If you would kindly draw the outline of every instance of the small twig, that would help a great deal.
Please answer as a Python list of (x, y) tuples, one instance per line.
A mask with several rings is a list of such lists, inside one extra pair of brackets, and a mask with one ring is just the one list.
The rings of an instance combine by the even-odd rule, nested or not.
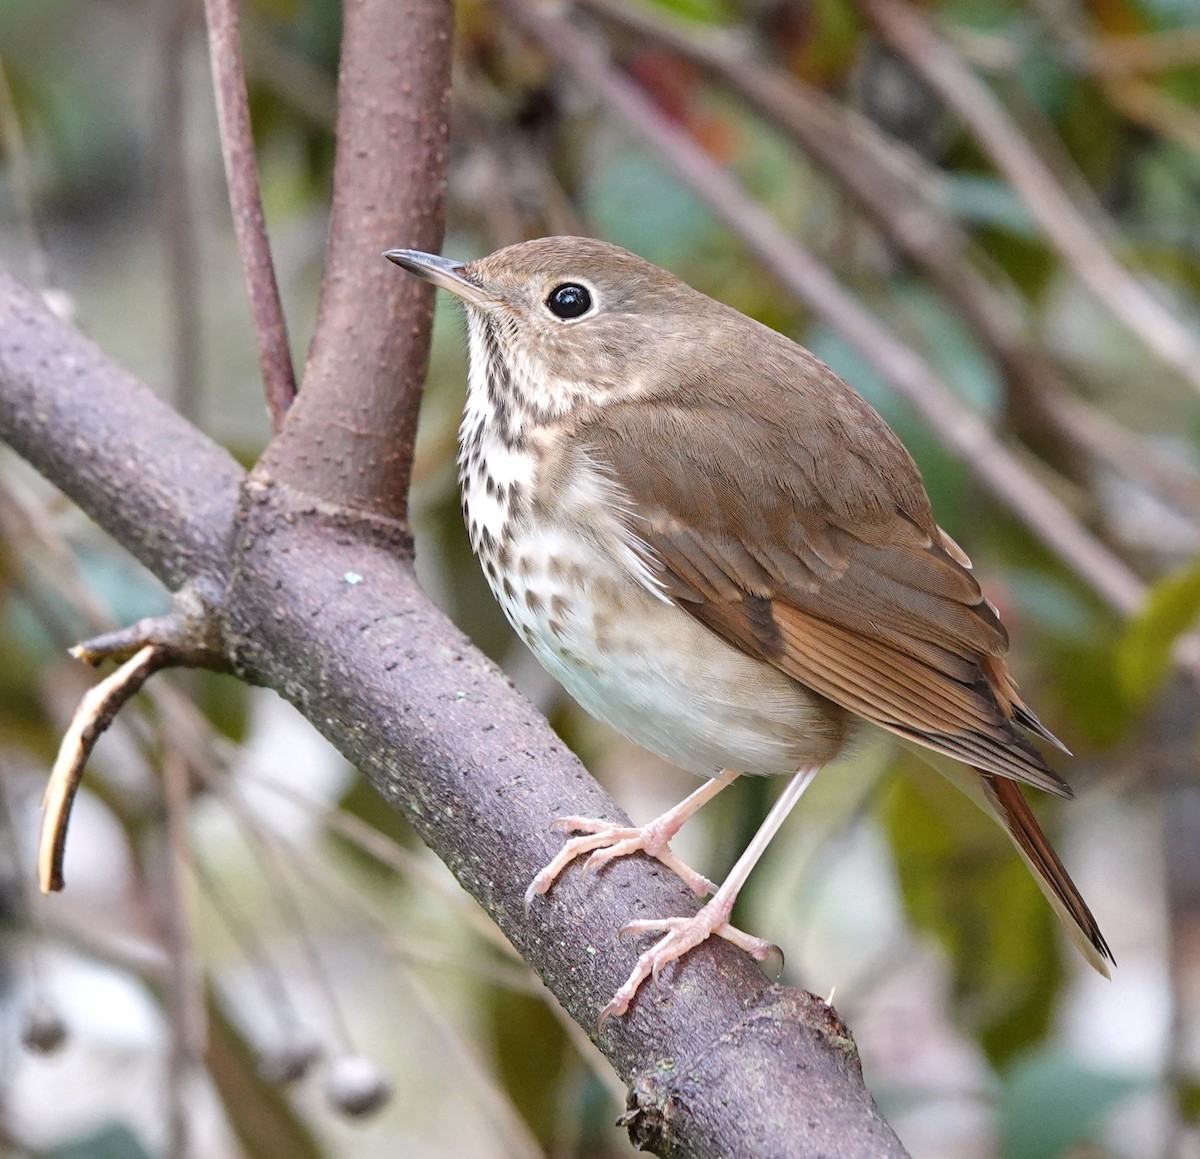
[(35, 934), (27, 940), (27, 954), (30, 973), (35, 991), (40, 991), (44, 981), (40, 952), (39, 940), (44, 934), (42, 916), (36, 903), (36, 896), (23, 862), (22, 824), (13, 796), (15, 789), (12, 767), (0, 751), (0, 835), (11, 856), (14, 878), (18, 882), (24, 912)]
[(173, 368), (173, 401), (179, 412), (194, 422), (198, 419), (201, 345), (200, 340), (198, 279), (199, 269), (193, 202), (187, 168), (186, 72), (188, 36), (192, 7), (188, 0), (161, 0), (158, 6), (158, 49), (161, 102), (158, 118), (157, 151), (159, 159), (161, 220), (166, 257)]
[(287, 337), (286, 325), (268, 242), (259, 186), (239, 33), (236, 0), (205, 0), (218, 119), (234, 225), (241, 256), (259, 352), (260, 367), (273, 428), (277, 432), (296, 394), (296, 383)]
[(281, 1031), (286, 1035), (293, 1035), (300, 1023), (289, 996), (287, 980), (270, 955), (252, 919), (244, 912), (236, 898), (200, 859), (196, 857), (190, 865), (193, 876), (215, 912), (219, 915), (260, 980), (262, 995), (269, 1006), (274, 1006)]
[(529, 995), (545, 994), (544, 988), (533, 972), (520, 961), (473, 958), (420, 941), (408, 935), (400, 936), (387, 919), (376, 912), (367, 901), (361, 890), (340, 877), (328, 865), (290, 841), (282, 842), (298, 875), (308, 881), (316, 892), (324, 894), (331, 907), (341, 914), (354, 913), (363, 924), (371, 928), (388, 952), (398, 960), (410, 966), (429, 965), (438, 966), (441, 970), (458, 969), (494, 986)]
[(43, 893), (59, 891), (65, 886), (62, 869), (70, 810), (81, 780), (85, 765), (98, 739), (111, 724), (124, 704), (135, 694), (152, 674), (170, 663), (170, 652), (151, 646), (146, 646), (114, 672), (84, 694), (63, 737), (43, 800), (43, 817), (40, 836), (38, 866), (39, 885)]
[(313, 980), (324, 994), (339, 1047), (349, 1053), (353, 1053), (353, 1040), (338, 999), (335, 986), (308, 923), (296, 893), (289, 880), (277, 838), (258, 821), (240, 799), (227, 779), (206, 763), (194, 767), (195, 773), (225, 806), (241, 830), (248, 847), (254, 851), (264, 870), (264, 877), (281, 912), (285, 913), (307, 959)]
[(1149, 490), (1181, 514), (1194, 521), (1200, 521), (1200, 476), (1188, 468), (1173, 461), (1097, 407), (1072, 395), (1057, 393), (1045, 397), (1042, 401), (1056, 425), (1091, 454), (1104, 461), (1114, 470)]
[(643, 92), (610, 66), (601, 47), (578, 28), (543, 8), (517, 0), (502, 0), (504, 9), (649, 144), (655, 156), (682, 178), (741, 238), (786, 287), (834, 327), (883, 374), (897, 392), (914, 405), (944, 445), (970, 466), (984, 484), (1111, 606), (1129, 615), (1143, 602), (1144, 584), (1127, 566), (1081, 525), (1071, 512), (1028, 471), (978, 416), (966, 407), (923, 359), (868, 312), (807, 249), (791, 238), (730, 174), (719, 167), (686, 133), (670, 122)]
[(94, 667), (107, 660), (122, 662), (149, 646), (163, 653), (172, 666), (199, 668), (228, 672), (231, 666), (220, 645), (218, 628), (207, 604), (196, 592), (185, 587), (175, 594), (179, 610), (164, 615), (145, 618), (126, 627), (107, 632), (74, 645), (69, 650), (71, 656)]
[(1104, 81), (1103, 86), (1112, 104), (1130, 120), (1193, 152), (1200, 153), (1200, 117), (1195, 106), (1176, 99), (1153, 84), (1138, 77), (1121, 78), (1115, 77)]
[(292, 111), (315, 128), (331, 134), (334, 130), (337, 112), (337, 95), (335, 82), (323, 70), (296, 50), (287, 47), (265, 29), (252, 9), (241, 31), (245, 55), (256, 84), (265, 86), (290, 107)]
[(970, 128), (976, 140), (1015, 189), (1048, 240), (1091, 292), (1156, 354), (1200, 391), (1200, 339), (1121, 263), (1009, 117), (992, 92), (966, 66), (958, 55), (938, 36), (921, 12), (904, 0), (858, 0), (885, 40), (933, 87)]
[(1200, 63), (1200, 27), (1191, 27), (1146, 34), (1103, 38), (1092, 44), (1086, 58), (1087, 66), (1094, 72), (1121, 74), (1131, 73), (1151, 73), (1193, 67)]
[(518, 959), (512, 946), (495, 925), (461, 889), (430, 869), (419, 857), (358, 817), (314, 799), (269, 775), (253, 770), (243, 770), (259, 785), (316, 814), (326, 827), (384, 866), (436, 893), (448, 904), (454, 906), (478, 934), (510, 958)]
[[(464, 1088), (481, 1092), (480, 1099), (497, 1118), (508, 1139), (523, 1152), (540, 1156), (541, 1151), (528, 1133), (528, 1128), (502, 1087), (479, 1064), (474, 1052), (439, 1011), (411, 968), (421, 957), (369, 908), (356, 890), (340, 880), (324, 865), (309, 857), (303, 857), (297, 849), (288, 847), (294, 868), (312, 884), (339, 913), (351, 907), (382, 936), (425, 1015), (443, 1037), (457, 1064), (454, 1069), (467, 1075), (469, 1079)], [(477, 963), (466, 963), (459, 961), (458, 965), (497, 985), (535, 996), (549, 996), (531, 970), (516, 968), (505, 971), (491, 971)], [(626, 1091), (617, 1079), (617, 1097), (623, 1101)], [(602, 1068), (612, 1075), (611, 1068), (601, 1062)]]
[(1177, 29), (1160, 36), (1117, 38), (1098, 36), (1080, 6), (1060, 0), (1032, 0), (1032, 10), (1052, 36), (1061, 42), (1067, 61), (1090, 72), (1115, 109), (1132, 121), (1190, 150), (1200, 152), (1200, 116), (1193, 107), (1169, 95), (1158, 79), (1152, 80), (1145, 74), (1186, 65), (1190, 59), (1200, 60), (1200, 29)]
[[(463, 1091), (472, 1093), (486, 1115), (492, 1119), (495, 1132), (504, 1142), (505, 1155), (533, 1159), (540, 1159), (545, 1153), (510, 1096), (493, 1071), (480, 1059), (479, 1054), (442, 1012), (424, 985), (413, 972), (401, 966), (401, 972), (412, 996), (427, 1021), (444, 1042), (449, 1055), (442, 1064), (453, 1075)], [(619, 1099), (624, 1103), (625, 1091), (622, 1084)]]
[(167, 1153), (173, 1159), (185, 1159), (191, 1149), (187, 1097), (194, 1070), (204, 1057), (207, 1028), (203, 978), (191, 936), (186, 881), (191, 858), (188, 818), (189, 810), (188, 771), (182, 756), (168, 744), (163, 753), (162, 770), (166, 809), (165, 842), (161, 850), (160, 896), (163, 904), (163, 923), (171, 965), (171, 978), (166, 1005), (172, 1030), (166, 1073), (167, 1099), (169, 1108)]

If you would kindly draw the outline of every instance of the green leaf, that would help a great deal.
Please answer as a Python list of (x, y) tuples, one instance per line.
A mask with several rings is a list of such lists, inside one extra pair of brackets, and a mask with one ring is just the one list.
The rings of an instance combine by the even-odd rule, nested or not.
[(702, 246), (715, 227), (713, 216), (694, 194), (664, 169), (639, 152), (625, 147), (597, 168), (586, 182), (583, 190), (586, 215), (596, 224), (601, 235), (658, 264), (677, 269), (697, 246)]
[(729, 22), (731, 16), (730, 5), (724, 0), (654, 0), (653, 6), (699, 23), (714, 24), (724, 24)]
[(54, 1148), (44, 1153), (43, 1159), (150, 1159), (149, 1154), (134, 1133), (124, 1125), (113, 1123), (104, 1126), (95, 1131)]
[(1017, 236), (1031, 240), (1039, 239), (1040, 234), (1028, 210), (1015, 191), (1008, 185), (993, 177), (964, 173), (946, 174), (945, 185), (948, 208), (965, 222), (976, 225), (997, 227)]
[(1135, 704), (1141, 705), (1148, 701), (1167, 675), (1170, 667), (1172, 647), (1179, 636), (1194, 626), (1200, 616), (1200, 558), (1155, 583), (1141, 609), (1119, 642), (1115, 657), (1115, 667), (1122, 690)]
[(1104, 1116), (1119, 1101), (1149, 1085), (1148, 1079), (1091, 1068), (1060, 1052), (1045, 1052), (1027, 1057), (1015, 1063), (1005, 1075), (998, 1106), (998, 1121), (1003, 1159), (1060, 1159), (1078, 1144), (1093, 1137)]

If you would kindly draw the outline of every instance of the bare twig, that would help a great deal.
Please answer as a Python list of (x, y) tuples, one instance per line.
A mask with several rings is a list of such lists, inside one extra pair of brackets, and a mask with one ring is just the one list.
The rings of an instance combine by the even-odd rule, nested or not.
[(1087, 64), (1093, 71), (1119, 74), (1131, 72), (1151, 73), (1192, 67), (1200, 63), (1200, 27), (1184, 27), (1155, 33), (1098, 39), (1091, 47), (1086, 57)]
[(1200, 115), (1194, 105), (1186, 103), (1170, 95), (1154, 84), (1137, 77), (1113, 78), (1104, 83), (1104, 87), (1112, 104), (1130, 120), (1193, 152), (1200, 153)]
[(188, 768), (181, 756), (168, 742), (162, 760), (166, 823), (155, 878), (160, 887), (161, 920), (171, 964), (171, 978), (166, 1003), (172, 1031), (165, 1079), (169, 1110), (167, 1153), (170, 1159), (186, 1159), (190, 1152), (189, 1096), (197, 1069), (204, 1058), (207, 1027), (203, 974), (196, 957), (190, 922), (186, 884), (190, 857)]
[(265, 85), (314, 127), (331, 133), (334, 129), (337, 112), (336, 87), (327, 74), (297, 51), (283, 45), (265, 29), (252, 10), (241, 30), (246, 59), (256, 84)]
[(1160, 358), (1196, 388), (1200, 390), (1200, 339), (1121, 263), (1013, 123), (989, 89), (966, 66), (958, 55), (936, 34), (919, 10), (903, 0), (858, 0), (860, 5), (887, 41), (937, 91), (971, 129), (975, 138), (1016, 190), (1048, 240), (1092, 293)]
[[(400, 974), (441, 1037), (451, 1057), (457, 1057), (461, 1066), (454, 1067), (470, 1077), (464, 1089), (473, 1091), (503, 1131), (502, 1137), (520, 1155), (541, 1156), (541, 1151), (505, 1090), (479, 1064), (474, 1052), (438, 1010), (410, 967), (420, 962), (422, 954), (374, 914), (355, 890), (315, 859), (281, 842), (281, 851), (286, 850), (296, 872), (339, 913), (354, 911), (381, 935), (397, 966)], [(531, 973), (489, 971), (486, 965), (460, 963), (465, 969), (475, 969), (481, 978), (527, 994), (537, 995), (543, 989)]]
[(976, 414), (963, 404), (925, 362), (859, 304), (810, 252), (785, 233), (733, 177), (719, 167), (690, 137), (665, 117), (639, 88), (611, 68), (601, 47), (578, 28), (545, 9), (517, 0), (503, 0), (504, 8), (650, 145), (656, 157), (677, 172), (726, 222), (790, 291), (806, 302), (862, 353), (920, 413), (947, 448), (967, 462), (985, 485), (1109, 604), (1126, 615), (1141, 605), (1145, 587), (1129, 568), (1088, 532), (1053, 494), (1040, 484)]
[(289, 997), (286, 979), (269, 954), (252, 920), (243, 910), (239, 901), (209, 869), (202, 859), (196, 857), (191, 864), (191, 872), (200, 889), (231, 934), (245, 957), (261, 980), (261, 993), (267, 1004), (275, 1008), (280, 1028), (286, 1034), (293, 1033), (299, 1022)]
[(308, 961), (310, 975), (324, 997), (338, 1045), (350, 1054), (353, 1049), (353, 1040), (339, 1001), (336, 989), (291, 881), (278, 840), (274, 834), (262, 826), (240, 799), (228, 781), (205, 763), (193, 769), (210, 791), (222, 801), (242, 832), (244, 840), (262, 864), (264, 876), (277, 907), (284, 914)]
[(1180, 513), (1195, 521), (1200, 521), (1200, 477), (1175, 463), (1096, 406), (1067, 393), (1057, 393), (1042, 400), (1059, 428), (1092, 454), (1129, 479), (1145, 487)]
[(39, 848), (38, 871), (40, 887), (44, 893), (62, 890), (64, 883), (62, 868), (70, 809), (79, 786), (87, 760), (98, 739), (114, 720), (122, 707), (141, 687), (148, 678), (168, 662), (168, 653), (148, 645), (110, 675), (85, 693), (64, 735), (47, 786), (43, 803), (44, 811)]
[(1061, 41), (1068, 61), (1089, 71), (1114, 107), (1130, 120), (1192, 151), (1200, 151), (1200, 116), (1193, 107), (1169, 95), (1158, 78), (1151, 79), (1146, 74), (1186, 65), (1190, 59), (1200, 59), (1200, 29), (1177, 29), (1167, 34), (1122, 38), (1096, 36), (1083, 8), (1070, 0), (1033, 0), (1032, 8), (1052, 37)]
[(259, 187), (238, 25), (237, 0), (205, 0), (217, 110), (234, 226), (239, 246), (258, 346), (260, 367), (273, 428), (278, 432), (297, 392), (284, 317), (268, 241)]
[(506, 956), (513, 955), (512, 946), (469, 898), (423, 864), (419, 857), (358, 817), (318, 801), (269, 775), (249, 772), (254, 782), (298, 806), (316, 814), (326, 827), (384, 866), (424, 889), (438, 894), (445, 903), (458, 909), (465, 921), (478, 934)]
[(161, 168), (160, 190), (163, 236), (166, 256), (173, 367), (173, 401), (180, 412), (194, 422), (198, 420), (200, 369), (200, 319), (198, 281), (200, 269), (191, 189), (187, 169), (188, 122), (185, 107), (188, 35), (192, 10), (189, 0), (164, 0), (157, 5), (159, 76), (161, 103), (158, 116), (157, 151)]

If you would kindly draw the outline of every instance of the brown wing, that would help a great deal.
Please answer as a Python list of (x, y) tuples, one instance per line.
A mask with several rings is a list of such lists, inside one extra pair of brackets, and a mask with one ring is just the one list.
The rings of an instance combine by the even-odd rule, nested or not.
[(993, 607), (984, 599), (961, 550), (935, 525), (918, 469), (881, 417), (819, 362), (800, 361), (801, 388), (744, 378), (725, 367), (681, 402), (667, 398), (611, 404), (579, 418), (574, 442), (628, 494), (633, 532), (646, 544), (646, 560), (678, 603), (724, 639), (772, 664), (831, 701), (901, 736), (1001, 777), (1026, 782), (1066, 797), (1071, 793), (1016, 726), (1059, 744), (1021, 701), (1003, 660), (1009, 641)]

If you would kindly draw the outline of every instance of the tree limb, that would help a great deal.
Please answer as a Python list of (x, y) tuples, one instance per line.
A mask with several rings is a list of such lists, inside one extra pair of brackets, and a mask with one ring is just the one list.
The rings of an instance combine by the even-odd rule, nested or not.
[(449, 0), (407, 0), (402, 4), (347, 0), (344, 11), (333, 200), (319, 312), (301, 393), (279, 437), (269, 446), (259, 470), (329, 501), (382, 520), (405, 524), (418, 407), (427, 363), (433, 311), (433, 289), (416, 279), (401, 277), (380, 255), (394, 246), (440, 251), (444, 226), (444, 193), (449, 134), (449, 93), (453, 7)]
[(631, 917), (696, 912), (692, 894), (643, 857), (625, 859), (586, 879), (573, 869), (525, 915), (523, 889), (558, 847), (549, 822), (564, 813), (623, 816), (497, 669), (419, 591), (407, 559), (404, 530), (334, 508), (257, 472), (238, 493), (239, 470), (233, 460), (46, 309), (36, 296), (0, 274), (0, 434), (172, 587), (206, 582), (233, 661), (245, 678), (274, 688), (298, 706), (406, 817), (481, 904), (631, 1087), (629, 1125), (638, 1141), (666, 1155), (856, 1159), (905, 1155), (864, 1089), (853, 1040), (831, 1009), (810, 995), (769, 985), (753, 962), (718, 939), (694, 952), (659, 987), (648, 987), (628, 1016), (596, 1026), (598, 1012), (630, 970), (639, 947), (616, 938)]

